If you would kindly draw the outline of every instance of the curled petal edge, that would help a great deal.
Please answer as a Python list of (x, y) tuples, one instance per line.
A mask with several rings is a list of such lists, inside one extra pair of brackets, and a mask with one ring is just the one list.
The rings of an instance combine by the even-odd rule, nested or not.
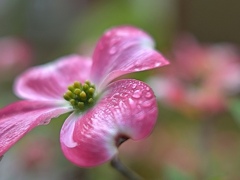
[(148, 70), (169, 64), (169, 62), (158, 52), (154, 50), (154, 42), (152, 38), (148, 34), (141, 30), (137, 28), (129, 26), (119, 26), (111, 29), (104, 33), (98, 42), (93, 55), (93, 61), (91, 73), (91, 79), (97, 84), (101, 84), (101, 87), (103, 87), (116, 78), (122, 75), (134, 72)]

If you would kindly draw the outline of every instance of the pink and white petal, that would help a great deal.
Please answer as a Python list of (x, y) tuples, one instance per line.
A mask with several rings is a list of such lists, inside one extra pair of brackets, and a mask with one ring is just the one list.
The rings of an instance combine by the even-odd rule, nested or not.
[(129, 138), (136, 140), (142, 139), (148, 136), (152, 131), (157, 119), (158, 111), (156, 99), (150, 87), (141, 81), (133, 80), (127, 79), (129, 80), (121, 80), (114, 82), (109, 85), (99, 101), (98, 101), (96, 105), (84, 114), (72, 114), (63, 125), (60, 136), (61, 146), (64, 154), (70, 161), (81, 167), (92, 167), (103, 163), (111, 159), (117, 152), (117, 148), (121, 143)]
[(62, 99), (63, 95), (67, 89), (67, 87), (75, 81), (79, 81), (82, 82), (88, 79), (90, 72), (92, 62), (89, 58), (81, 57), (77, 55), (69, 55), (56, 60), (47, 64), (34, 67), (30, 69), (21, 75), (16, 79), (14, 90), (17, 95), (22, 98), (33, 100), (41, 100)]
[(158, 52), (153, 49), (154, 43), (151, 37), (147, 34), (141, 30), (134, 27), (127, 26), (123, 26), (110, 29), (105, 33), (99, 41), (96, 47), (93, 56), (92, 74), (92, 78), (96, 84), (104, 81), (104, 84), (108, 84), (112, 80), (124, 74), (140, 71), (146, 70), (158, 67), (168, 64), (168, 61)]
[(7, 106), (0, 110), (0, 157), (7, 151), (20, 139), (27, 133), (35, 127), (41, 125), (48, 124), (52, 118), (57, 117), (62, 114), (73, 110), (66, 106), (62, 106), (48, 101), (44, 102), (35, 101), (31, 101), (25, 100), (27, 101), (20, 101)]

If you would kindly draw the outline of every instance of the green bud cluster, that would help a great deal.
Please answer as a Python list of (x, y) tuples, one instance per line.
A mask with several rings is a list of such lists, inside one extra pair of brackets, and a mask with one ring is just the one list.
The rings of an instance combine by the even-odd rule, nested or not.
[(93, 105), (94, 101), (95, 85), (91, 84), (89, 81), (85, 81), (85, 83), (83, 84), (77, 81), (72, 84), (73, 85), (68, 86), (68, 90), (66, 92), (63, 96), (65, 100), (69, 101), (71, 105), (72, 105), (74, 109), (83, 110), (87, 108), (92, 105)]

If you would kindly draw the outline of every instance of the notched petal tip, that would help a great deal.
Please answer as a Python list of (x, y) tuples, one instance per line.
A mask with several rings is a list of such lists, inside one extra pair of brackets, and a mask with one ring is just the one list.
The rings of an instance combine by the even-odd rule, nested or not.
[(122, 75), (130, 73), (139, 71), (148, 70), (168, 64), (168, 61), (158, 52), (154, 48), (154, 42), (152, 38), (148, 34), (141, 30), (137, 28), (129, 26), (124, 26), (120, 27), (116, 27), (109, 30), (102, 36), (97, 45), (93, 54), (92, 77), (94, 82), (106, 85), (114, 79)]
[(129, 139), (129, 137), (123, 134), (120, 134), (116, 136), (115, 139), (116, 146), (118, 147), (123, 143)]

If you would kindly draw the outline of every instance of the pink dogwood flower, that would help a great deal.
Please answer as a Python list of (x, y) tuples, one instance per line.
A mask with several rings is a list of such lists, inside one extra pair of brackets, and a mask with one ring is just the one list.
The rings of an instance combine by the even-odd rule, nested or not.
[(15, 91), (18, 96), (25, 99), (11, 104), (0, 110), (0, 156), (7, 152), (11, 146), (36, 126), (41, 125), (48, 124), (51, 119), (64, 113), (71, 112), (70, 116), (66, 120), (63, 125), (60, 134), (60, 141), (62, 150), (67, 159), (79, 166), (88, 167), (99, 165), (111, 159), (117, 152), (117, 148), (121, 143), (129, 138), (135, 140), (139, 140), (149, 135), (153, 128), (157, 118), (158, 110), (156, 100), (152, 90), (148, 85), (138, 80), (131, 79), (113, 80), (125, 74), (159, 67), (168, 64), (168, 61), (164, 59), (162, 55), (153, 49), (153, 41), (149, 35), (134, 27), (125, 26), (109, 29), (99, 40), (93, 53), (92, 59), (75, 55), (70, 55), (59, 59), (54, 62), (31, 68), (18, 77), (15, 83)]
[(225, 109), (227, 104), (228, 97), (235, 94), (240, 91), (240, 56), (237, 52), (237, 48), (232, 45), (228, 44), (201, 45), (194, 39), (190, 37), (185, 37), (176, 42), (173, 51), (173, 57), (174, 61), (171, 67), (167, 68), (165, 73), (158, 77), (151, 80), (155, 90), (157, 97), (169, 105), (181, 110), (187, 111), (191, 109), (195, 111), (216, 113)]

